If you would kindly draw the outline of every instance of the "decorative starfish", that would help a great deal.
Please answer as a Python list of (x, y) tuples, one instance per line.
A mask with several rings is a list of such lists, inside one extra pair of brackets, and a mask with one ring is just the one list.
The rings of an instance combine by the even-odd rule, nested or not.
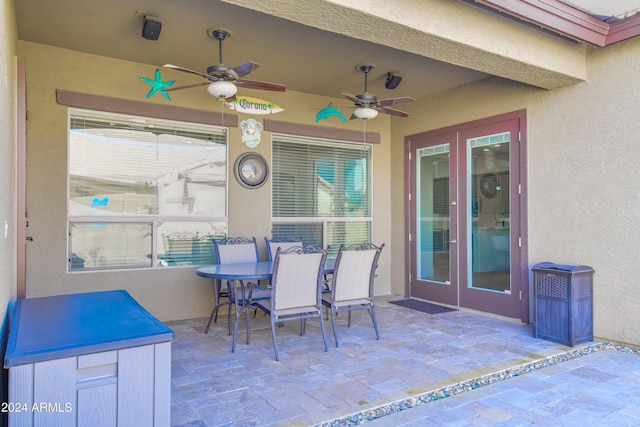
[(167, 88), (175, 84), (175, 81), (171, 81), (163, 82), (162, 79), (160, 70), (156, 68), (155, 76), (155, 80), (150, 79), (142, 77), (140, 77), (140, 80), (147, 84), (151, 85), (152, 87), (146, 97), (148, 99), (157, 93), (161, 93), (167, 100), (171, 102), (171, 99), (169, 95), (165, 90)]

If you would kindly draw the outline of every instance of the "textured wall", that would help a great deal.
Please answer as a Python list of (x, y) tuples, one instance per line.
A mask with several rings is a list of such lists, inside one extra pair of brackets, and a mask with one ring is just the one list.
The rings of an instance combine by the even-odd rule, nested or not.
[[(55, 89), (61, 89), (140, 101), (145, 99), (149, 87), (139, 81), (137, 77), (153, 77), (154, 67), (26, 42), (19, 42), (19, 55), (26, 61), (28, 103), (29, 109), (27, 167), (28, 204), (30, 211), (30, 233), (34, 239), (27, 248), (27, 297), (114, 289), (126, 289), (151, 312), (162, 320), (208, 316), (212, 308), (213, 295), (210, 281), (196, 276), (193, 268), (184, 268), (138, 271), (98, 272), (67, 274), (66, 269), (67, 238), (66, 234), (67, 160), (67, 107), (56, 104)], [(247, 190), (236, 182), (230, 169), (228, 200), (229, 235), (255, 236), (264, 247), (263, 237), (271, 235), (271, 210), (270, 183), (257, 190)], [(374, 199), (374, 221), (380, 225), (374, 229), (374, 240), (379, 243), (390, 241), (390, 230), (389, 189), (389, 118), (382, 118), (368, 124), (367, 130), (381, 133), (382, 143), (374, 147), (375, 188), (381, 192)], [(284, 107), (284, 111), (272, 119), (312, 125), (319, 110), (335, 99), (290, 92), (282, 93), (244, 90), (243, 94), (266, 99)], [(173, 105), (220, 112), (223, 107), (203, 90), (191, 89), (172, 93)], [(381, 295), (391, 292), (388, 251), (381, 260), (376, 292)], [(232, 127), (229, 140), (229, 169), (238, 156), (249, 149), (242, 144), (240, 130)], [(362, 130), (362, 123), (355, 121), (346, 124), (336, 121), (322, 121), (317, 125)], [(271, 160), (270, 134), (263, 131), (262, 143), (255, 150)], [(162, 70), (163, 80), (184, 79), (184, 75), (170, 70)], [(157, 96), (147, 102), (167, 104), (163, 97)], [(262, 118), (239, 114), (239, 122), (249, 117)], [(266, 250), (262, 254), (266, 260)]]
[[(403, 166), (404, 136), (526, 108), (528, 133), (528, 242), (530, 267), (542, 261), (570, 264), (584, 264), (594, 268), (594, 326), (596, 337), (640, 346), (640, 313), (637, 309), (640, 303), (638, 263), (640, 252), (637, 231), (640, 225), (640, 152), (639, 146), (640, 86), (640, 40), (636, 39), (606, 48), (590, 50), (587, 61), (588, 76), (585, 83), (551, 91), (543, 90), (496, 78), (491, 78), (443, 93), (406, 107), (418, 120), (392, 122), (392, 168), (400, 171)], [(405, 272), (398, 267), (404, 263), (403, 245), (404, 219), (403, 196), (399, 190), (404, 186), (403, 177), (393, 173), (392, 193), (394, 250), (392, 262), (393, 292), (400, 293), (404, 290), (398, 277)]]

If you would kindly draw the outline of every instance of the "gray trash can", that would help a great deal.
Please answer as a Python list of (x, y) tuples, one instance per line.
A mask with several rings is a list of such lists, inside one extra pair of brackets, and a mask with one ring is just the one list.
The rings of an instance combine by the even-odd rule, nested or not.
[(593, 340), (593, 277), (594, 269), (587, 266), (575, 266), (554, 264), (549, 262), (534, 265), (533, 269), (535, 292), (534, 315), (534, 336), (565, 344), (571, 346)]

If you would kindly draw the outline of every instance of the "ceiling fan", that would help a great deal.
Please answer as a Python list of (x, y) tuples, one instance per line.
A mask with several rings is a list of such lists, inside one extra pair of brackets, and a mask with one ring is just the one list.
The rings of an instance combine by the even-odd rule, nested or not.
[(375, 67), (372, 65), (357, 65), (356, 70), (363, 72), (365, 76), (364, 85), (364, 93), (359, 95), (354, 95), (350, 93), (342, 93), (343, 96), (354, 102), (356, 109), (350, 119), (358, 118), (365, 119), (371, 119), (376, 117), (378, 113), (382, 113), (400, 117), (407, 117), (411, 114), (389, 107), (392, 105), (414, 101), (412, 97), (402, 97), (390, 98), (379, 101), (375, 95), (368, 93), (367, 89), (368, 77), (369, 72)]
[(165, 64), (164, 67), (200, 76), (206, 79), (204, 82), (167, 89), (167, 91), (172, 91), (207, 85), (207, 91), (213, 96), (217, 98), (232, 101), (235, 97), (238, 87), (275, 91), (285, 91), (285, 85), (244, 79), (242, 78), (257, 69), (260, 65), (254, 62), (249, 61), (232, 68), (223, 64), (222, 59), (222, 42), (227, 38), (231, 36), (231, 31), (224, 29), (212, 27), (207, 30), (207, 35), (219, 41), (219, 52), (220, 64), (207, 67), (207, 74), (171, 64)]

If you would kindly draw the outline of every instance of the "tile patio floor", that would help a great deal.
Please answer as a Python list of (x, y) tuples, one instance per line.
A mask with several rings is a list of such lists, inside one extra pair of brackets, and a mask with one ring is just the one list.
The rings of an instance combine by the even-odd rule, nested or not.
[(299, 322), (289, 322), (277, 329), (280, 361), (275, 362), (269, 319), (260, 313), (251, 323), (251, 343), (246, 345), (245, 322), (240, 323), (236, 353), (231, 353), (231, 338), (227, 333), (226, 317), (222, 316), (205, 336), (206, 318), (167, 322), (176, 334), (172, 349), (172, 426), (271, 426), (352, 425), (366, 421), (370, 426), (479, 425), (525, 426), (530, 425), (640, 425), (640, 352), (624, 347), (591, 342), (574, 348), (533, 337), (533, 326), (463, 311), (433, 315), (399, 307), (387, 301), (400, 298), (390, 296), (377, 298), (376, 308), (381, 337), (378, 342), (366, 311), (353, 312), (352, 328), (347, 328), (345, 312), (338, 317), (340, 347), (336, 348), (332, 337), (330, 321), (326, 322), (329, 351), (325, 354), (318, 321), (308, 320), (306, 336), (299, 336)]

